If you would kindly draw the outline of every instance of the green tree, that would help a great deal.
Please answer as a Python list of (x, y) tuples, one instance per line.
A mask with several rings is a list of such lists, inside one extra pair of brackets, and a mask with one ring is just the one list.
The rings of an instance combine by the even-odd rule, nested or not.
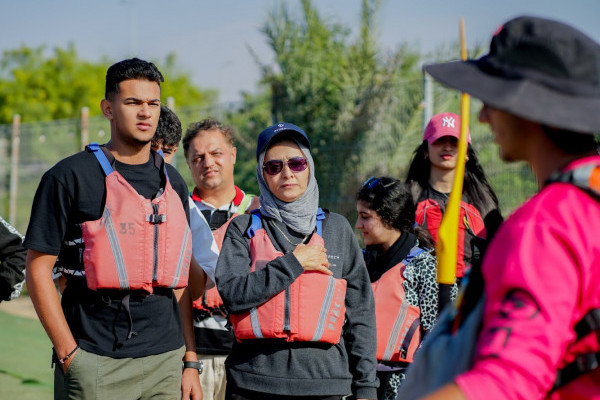
[[(0, 62), (0, 123), (11, 123), (14, 114), (20, 114), (23, 122), (44, 121), (79, 117), (82, 107), (88, 107), (92, 116), (100, 114), (99, 102), (104, 97), (106, 69), (114, 62), (104, 57), (100, 62), (91, 62), (83, 60), (78, 56), (74, 44), (69, 44), (66, 49), (56, 48), (48, 55), (45, 46), (30, 48), (25, 46), (3, 52)], [(168, 96), (175, 98), (177, 106), (196, 105), (203, 106), (216, 102), (217, 91), (202, 89), (192, 83), (191, 74), (178, 68), (175, 54), (168, 54), (163, 62), (154, 61), (165, 77), (161, 92), (164, 102)]]
[(69, 45), (66, 49), (55, 48), (50, 56), (45, 55), (45, 47), (29, 48), (25, 46), (16, 49), (3, 52), (0, 62), (0, 123), (11, 123), (14, 114), (20, 114), (23, 122), (38, 121), (47, 121), (57, 119), (72, 118), (78, 116), (82, 107), (89, 106), (92, 113), (100, 113), (93, 106), (103, 97), (104, 87), (105, 63), (92, 63), (80, 60), (73, 45)]
[[(385, 161), (393, 158), (393, 150), (388, 154), (364, 162), (363, 155), (372, 154), (367, 148), (376, 146), (371, 139), (381, 135), (381, 124), (393, 115), (396, 127), (386, 133), (394, 142), (401, 133), (398, 129), (414, 123), (421, 99), (421, 86), (401, 87), (403, 81), (419, 79), (420, 71), (417, 67), (420, 56), (405, 45), (387, 55), (377, 47), (376, 18), (380, 5), (380, 0), (363, 0), (360, 18), (360, 29), (356, 38), (350, 36), (351, 31), (339, 23), (322, 18), (310, 0), (301, 0), (301, 17), (294, 16), (284, 1), (271, 14), (262, 30), (275, 54), (276, 66), (262, 65), (264, 82), (269, 85), (272, 95), (272, 118), (294, 123), (304, 128), (311, 139), (323, 205), (347, 214), (354, 208), (353, 198), (348, 202), (348, 194), (354, 191), (367, 174), (380, 169), (393, 170)], [(397, 97), (401, 88), (405, 95)]]

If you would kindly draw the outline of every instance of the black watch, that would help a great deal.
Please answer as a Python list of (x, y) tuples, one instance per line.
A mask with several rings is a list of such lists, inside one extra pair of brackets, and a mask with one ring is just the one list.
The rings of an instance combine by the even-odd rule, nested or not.
[(199, 375), (202, 374), (203, 370), (203, 361), (201, 360), (199, 361), (183, 361), (183, 369), (190, 368), (196, 369), (197, 370)]

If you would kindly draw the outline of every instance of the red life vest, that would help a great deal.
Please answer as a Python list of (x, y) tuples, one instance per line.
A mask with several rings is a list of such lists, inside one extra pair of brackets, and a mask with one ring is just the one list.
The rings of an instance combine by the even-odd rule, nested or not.
[[(460, 209), (458, 238), (457, 261), (456, 278), (462, 278), (471, 265), (465, 265), (465, 246), (470, 246), (470, 243), (465, 243), (465, 231), (468, 230), (473, 236), (486, 237), (485, 225), (482, 217), (478, 210), (472, 205), (461, 200), (460, 205)], [(435, 243), (437, 243), (438, 237), (438, 231), (442, 220), (443, 214), (441, 207), (436, 200), (428, 198), (418, 203), (416, 209), (415, 222), (427, 228), (431, 235)]]
[[(254, 195), (244, 194), (240, 189), (236, 187), (236, 196), (233, 201), (233, 203), (237, 208), (237, 213), (233, 213), (225, 223), (215, 230), (212, 233), (219, 250), (221, 250), (225, 234), (232, 219), (245, 211), (250, 204)], [(204, 295), (193, 302), (193, 307), (197, 309), (205, 311), (210, 316), (215, 310), (219, 313), (225, 315), (226, 313), (223, 307), (223, 302), (215, 286), (205, 292)], [(201, 200), (200, 196), (194, 192), (192, 194), (192, 200)]]
[[(202, 297), (199, 298), (193, 302), (194, 308), (207, 311), (208, 313), (212, 313), (215, 309), (220, 310), (223, 305), (223, 302), (215, 286), (205, 292)], [(233, 218), (239, 214), (234, 213), (230, 219), (226, 221), (223, 225), (214, 231), (212, 233), (219, 250), (221, 251), (223, 240), (228, 227)]]
[[(268, 338), (280, 338), (289, 341), (313, 341), (335, 344), (339, 343), (345, 319), (345, 297), (347, 282), (319, 272), (309, 271), (303, 273), (286, 289), (277, 294), (264, 303), (247, 312), (229, 315), (238, 342), (251, 339)], [(276, 250), (271, 240), (262, 226), (260, 212), (252, 212), (252, 223), (248, 231), (250, 242), (251, 272), (265, 267), (267, 263), (278, 257), (284, 256), (282, 252)], [(326, 217), (320, 209), (317, 218), (317, 231), (307, 245), (325, 245), (321, 235), (322, 220)]]
[[(143, 198), (116, 170), (115, 172), (103, 151), (96, 142), (88, 146), (98, 160), (105, 173), (106, 201), (102, 217), (98, 220), (84, 222), (82, 226), (83, 238), (85, 245), (83, 257), (87, 285), (91, 290), (103, 289), (144, 290), (149, 293), (153, 293), (153, 287), (180, 288), (187, 286), (189, 269), (192, 252), (191, 233), (181, 199), (172, 187), (167, 176), (164, 191), (153, 200)], [(163, 172), (166, 176), (166, 169), (162, 161)]]
[(404, 280), (403, 274), (407, 264), (416, 256), (425, 250), (414, 246), (404, 260), (387, 271), (375, 282), (371, 283), (375, 300), (375, 305), (377, 336), (377, 361), (412, 362), (415, 353), (421, 341), (420, 320), (420, 307), (408, 304), (403, 284)]

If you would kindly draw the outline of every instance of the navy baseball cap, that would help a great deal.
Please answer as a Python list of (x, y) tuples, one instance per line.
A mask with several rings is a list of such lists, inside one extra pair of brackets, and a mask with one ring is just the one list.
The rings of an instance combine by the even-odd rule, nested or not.
[(299, 127), (290, 123), (279, 122), (263, 130), (258, 137), (256, 154), (257, 160), (261, 153), (266, 150), (269, 144), (275, 137), (284, 135), (293, 137), (306, 146), (310, 151), (311, 147), (309, 139), (305, 132)]

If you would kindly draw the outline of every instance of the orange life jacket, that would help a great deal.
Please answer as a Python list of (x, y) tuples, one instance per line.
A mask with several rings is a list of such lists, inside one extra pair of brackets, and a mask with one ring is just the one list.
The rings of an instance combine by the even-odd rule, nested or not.
[[(313, 341), (335, 344), (339, 343), (345, 319), (345, 297), (347, 282), (319, 272), (309, 271), (303, 273), (286, 289), (277, 294), (264, 303), (246, 312), (229, 316), (238, 342), (251, 339), (268, 338), (280, 338), (289, 341)], [(271, 240), (262, 226), (260, 211), (256, 210), (251, 213), (252, 223), (247, 233), (250, 237), (251, 272), (265, 267), (267, 263), (278, 257), (283, 256), (282, 252), (276, 250)], [(317, 230), (307, 245), (324, 245), (322, 234), (322, 221), (326, 216), (320, 208), (317, 217)]]
[(164, 161), (160, 160), (163, 173), (167, 177), (165, 187), (161, 194), (152, 200), (144, 198), (124, 179), (122, 175), (113, 169), (107, 157), (97, 143), (92, 143), (88, 147), (97, 158), (105, 173), (106, 199), (102, 217), (98, 220), (84, 222), (82, 226), (83, 238), (85, 245), (83, 257), (87, 285), (91, 290), (104, 289), (143, 290), (151, 294), (154, 287), (178, 288), (187, 287), (192, 248), (191, 233), (181, 199), (170, 184), (164, 165)]
[[(222, 310), (223, 302), (219, 294), (216, 286), (215, 286), (205, 292), (202, 297), (199, 298), (193, 302), (194, 308), (206, 311), (210, 316), (215, 310), (220, 310), (221, 313), (225, 314), (224, 308)], [(223, 225), (214, 231), (212, 233), (219, 250), (221, 251), (223, 240), (228, 227), (233, 218), (240, 214), (234, 213), (230, 219), (226, 221)]]
[[(460, 205), (460, 209), (458, 238), (457, 261), (456, 278), (462, 278), (471, 266), (465, 264), (464, 256), (465, 254), (464, 246), (470, 246), (470, 243), (465, 243), (465, 231), (468, 230), (473, 236), (477, 236), (485, 239), (486, 233), (484, 222), (482, 217), (478, 210), (472, 205), (461, 200)], [(441, 207), (435, 200), (429, 198), (422, 201), (418, 202), (415, 217), (415, 222), (420, 225), (424, 226), (430, 233), (435, 243), (437, 243), (438, 237), (438, 231), (442, 220), (443, 214)]]
[[(193, 302), (193, 308), (203, 311), (203, 318), (209, 317), (215, 312), (224, 316), (227, 314), (223, 306), (223, 302), (219, 294), (216, 286), (204, 292), (203, 296), (194, 301)], [(244, 194), (240, 189), (236, 187), (236, 198), (234, 198), (233, 203), (237, 207), (237, 213), (233, 213), (225, 223), (215, 230), (212, 233), (219, 250), (221, 250), (225, 234), (230, 223), (233, 218), (242, 213), (250, 206), (253, 197), (256, 196), (249, 194)], [(200, 199), (198, 195), (192, 192), (192, 200)]]
[(371, 283), (375, 300), (375, 305), (377, 336), (377, 361), (412, 362), (415, 353), (421, 341), (420, 320), (420, 307), (408, 304), (403, 284), (404, 280), (403, 273), (409, 262), (425, 250), (414, 246), (404, 260), (387, 271), (375, 282)]

